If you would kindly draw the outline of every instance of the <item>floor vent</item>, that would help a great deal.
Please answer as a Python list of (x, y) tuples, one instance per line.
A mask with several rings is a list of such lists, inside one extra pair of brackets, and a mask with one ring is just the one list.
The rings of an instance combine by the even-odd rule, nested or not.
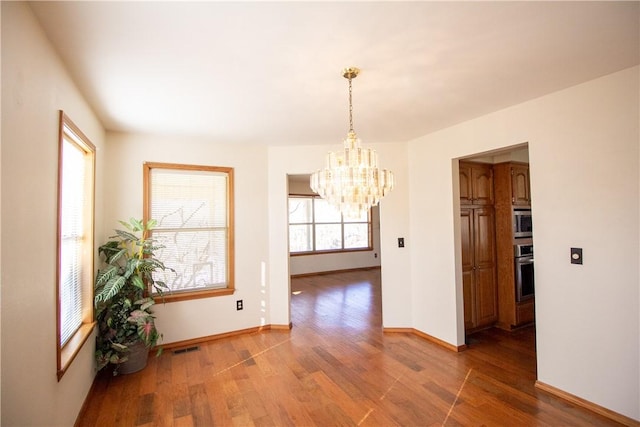
[(173, 354), (180, 354), (190, 352), (197, 351), (200, 349), (199, 346), (192, 346), (194, 347), (190, 347), (176, 350), (173, 351)]

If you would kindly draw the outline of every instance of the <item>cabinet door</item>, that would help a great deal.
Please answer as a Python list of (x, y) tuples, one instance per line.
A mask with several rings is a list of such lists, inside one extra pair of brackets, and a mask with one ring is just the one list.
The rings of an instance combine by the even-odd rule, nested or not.
[(471, 169), (471, 165), (467, 163), (459, 162), (459, 177), (460, 197), (460, 201), (461, 205), (468, 205), (473, 203), (472, 173)]
[(495, 214), (492, 207), (474, 209), (474, 225), (473, 229), (474, 235), (475, 285), (475, 299), (476, 321), (476, 326), (484, 326), (492, 324), (497, 320), (498, 316), (497, 307), (497, 293), (495, 252)]
[(461, 225), (461, 257), (463, 284), (464, 318), (465, 330), (473, 329), (476, 325), (476, 320), (475, 307), (476, 303), (475, 292), (474, 250), (473, 245), (474, 240), (473, 223), (474, 218), (473, 213), (474, 210), (469, 208), (462, 208), (460, 217)]
[(493, 324), (497, 319), (497, 294), (495, 248), (495, 213), (493, 207), (485, 207), (483, 208), (461, 208), (461, 257), (463, 285), (464, 313), (465, 329), (469, 330)]
[(472, 270), (475, 264), (474, 257), (474, 232), (473, 227), (474, 217), (473, 213), (475, 209), (467, 208), (461, 208), (461, 229), (462, 263), (462, 268), (463, 272)]
[(468, 271), (463, 271), (462, 278), (463, 276), (463, 290), (464, 322), (465, 330), (469, 330), (475, 328), (477, 324), (475, 288), (475, 281), (473, 269)]
[(493, 205), (494, 201), (494, 195), (493, 172), (492, 167), (487, 165), (474, 165), (471, 170), (473, 194), (473, 205)]
[(496, 271), (494, 267), (477, 267), (475, 271), (475, 289), (476, 291), (475, 306), (476, 326), (489, 326), (496, 322), (498, 318), (497, 303), (497, 289), (495, 281), (495, 277)]
[(486, 207), (484, 208), (477, 208), (473, 209), (473, 214), (474, 260), (476, 266), (495, 266), (495, 215), (493, 207)]
[(515, 205), (531, 205), (530, 194), (529, 168), (525, 165), (512, 165), (511, 171), (512, 203)]

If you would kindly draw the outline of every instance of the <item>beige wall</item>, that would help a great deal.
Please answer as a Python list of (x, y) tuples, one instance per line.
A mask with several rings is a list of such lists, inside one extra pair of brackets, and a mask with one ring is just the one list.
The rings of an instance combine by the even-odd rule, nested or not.
[[(409, 143), (411, 192), (412, 287), (414, 327), (453, 344), (462, 344), (464, 339), (462, 300), (458, 213), (457, 158), (528, 142), (531, 178), (535, 257), (538, 380), (633, 418), (640, 419), (639, 232), (639, 68), (635, 67), (467, 122), (418, 139)], [(583, 247), (584, 266), (570, 265), (569, 247)]]
[[(164, 334), (164, 343), (170, 343), (269, 324), (268, 287), (266, 276), (268, 230), (267, 225), (267, 190), (265, 177), (267, 173), (266, 150), (265, 146), (235, 146), (217, 143), (208, 139), (183, 137), (169, 137), (108, 133), (107, 138), (108, 149), (107, 162), (111, 167), (106, 171), (105, 224), (110, 230), (118, 226), (117, 220), (132, 217), (142, 217), (143, 202), (142, 167), (144, 161), (232, 167), (234, 172), (235, 246), (235, 282), (236, 292), (232, 295), (163, 304), (158, 304), (155, 309), (158, 329)], [(236, 311), (236, 302), (239, 298), (244, 301), (244, 310)]]
[(73, 425), (94, 377), (94, 340), (91, 336), (61, 380), (56, 379), (56, 271), (58, 110), (63, 109), (97, 147), (96, 238), (101, 238), (102, 220), (102, 179), (104, 148), (104, 131), (49, 44), (26, 3), (2, 2), (2, 206), (1, 311), (2, 339), (2, 425), (11, 426)]

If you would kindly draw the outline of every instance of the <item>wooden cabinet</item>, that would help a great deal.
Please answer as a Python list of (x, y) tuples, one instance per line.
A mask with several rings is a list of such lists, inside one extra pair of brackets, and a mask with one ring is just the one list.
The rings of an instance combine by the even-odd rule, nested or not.
[(463, 285), (465, 330), (467, 333), (494, 324), (498, 318), (497, 289), (496, 285), (495, 236), (495, 216), (493, 207), (461, 208), (462, 265)]
[(516, 324), (521, 325), (529, 324), (535, 321), (535, 316), (534, 301), (535, 300), (532, 299), (516, 304)]
[(503, 204), (511, 206), (531, 206), (529, 167), (526, 163), (508, 162), (494, 165), (494, 170), (495, 204)]
[(487, 164), (460, 161), (459, 165), (460, 187), (460, 197), (461, 205), (494, 205), (494, 187), (492, 166)]
[[(516, 302), (514, 252), (513, 216), (514, 209), (531, 205), (529, 169), (527, 164), (514, 162), (494, 164), (496, 228), (497, 277), (498, 297), (498, 319), (496, 326), (506, 330), (510, 330), (534, 322), (534, 299), (521, 302)], [(531, 237), (527, 239), (518, 239), (518, 243), (528, 244), (532, 242)]]
[(524, 205), (529, 206), (531, 203), (530, 191), (529, 170), (528, 165), (516, 164), (511, 164), (511, 185), (512, 205)]

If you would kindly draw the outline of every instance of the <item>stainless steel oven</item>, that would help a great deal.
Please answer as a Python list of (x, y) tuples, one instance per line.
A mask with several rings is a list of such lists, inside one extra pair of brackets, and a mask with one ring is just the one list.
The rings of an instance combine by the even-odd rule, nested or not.
[(519, 244), (514, 246), (515, 280), (516, 301), (520, 302), (534, 297), (534, 269), (533, 246), (532, 244)]

